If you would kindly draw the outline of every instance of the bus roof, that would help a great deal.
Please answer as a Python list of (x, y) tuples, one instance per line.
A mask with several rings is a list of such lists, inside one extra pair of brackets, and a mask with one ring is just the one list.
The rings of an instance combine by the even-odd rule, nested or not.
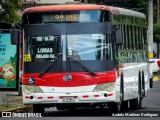
[(115, 7), (101, 5), (87, 4), (67, 4), (65, 5), (56, 5), (44, 6), (40, 6), (28, 8), (23, 11), (23, 14), (31, 13), (40, 12), (44, 12), (59, 11), (77, 10), (105, 10), (111, 12), (113, 14), (124, 15), (128, 16), (132, 16), (141, 18), (145, 19), (146, 18), (144, 14), (142, 13), (127, 9)]

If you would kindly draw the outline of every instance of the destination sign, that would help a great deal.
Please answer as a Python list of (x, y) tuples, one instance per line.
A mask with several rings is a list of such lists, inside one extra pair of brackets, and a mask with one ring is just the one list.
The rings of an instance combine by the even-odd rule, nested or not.
[(76, 21), (74, 22), (78, 21), (78, 15), (76, 14), (62, 14), (64, 15), (60, 14), (55, 14), (54, 16), (53, 14), (53, 19), (55, 19), (55, 21)]
[(57, 38), (56, 37), (51, 35), (49, 36), (38, 36), (36, 37), (36, 41), (53, 41)]
[(60, 23), (58, 22), (99, 22), (99, 11), (93, 10), (90, 10), (86, 11), (67, 11), (51, 12), (42, 14), (42, 21), (45, 23), (56, 22)]

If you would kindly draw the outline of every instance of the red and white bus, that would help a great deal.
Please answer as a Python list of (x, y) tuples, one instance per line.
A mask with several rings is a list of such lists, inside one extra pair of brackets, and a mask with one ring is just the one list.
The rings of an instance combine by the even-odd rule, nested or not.
[[(146, 18), (144, 14), (134, 11), (120, 8), (101, 5), (77, 4), (76, 5), (70, 4), (66, 5), (41, 6), (24, 9), (22, 21), (22, 47), (23, 51), (22, 56), (22, 80), (23, 100), (24, 104), (33, 104), (33, 111), (44, 113), (44, 108), (49, 107), (55, 107), (59, 110), (72, 109), (91, 106), (95, 107), (99, 106), (102, 108), (108, 106), (111, 110), (119, 111), (123, 108), (130, 106), (131, 109), (140, 109), (142, 104), (142, 99), (146, 96), (149, 89), (149, 74), (146, 32)], [(17, 29), (12, 29), (11, 32), (13, 45), (17, 43), (18, 31)]]

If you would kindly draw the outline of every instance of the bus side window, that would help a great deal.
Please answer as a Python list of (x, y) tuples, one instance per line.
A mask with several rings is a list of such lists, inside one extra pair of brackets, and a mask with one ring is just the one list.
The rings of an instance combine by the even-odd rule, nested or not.
[(140, 50), (142, 45), (141, 43), (140, 32), (140, 27), (136, 27), (138, 28), (137, 31), (137, 36), (138, 34), (137, 38), (138, 36), (138, 42), (137, 40), (138, 46), (138, 50)]
[(131, 34), (131, 42), (132, 50), (134, 50), (135, 43), (134, 42), (134, 27), (132, 26), (130, 26)]
[(135, 49), (138, 49), (138, 38), (137, 40), (138, 33), (137, 28), (138, 27), (134, 26), (134, 30), (135, 42)]
[(126, 33), (127, 43), (127, 49), (131, 50), (130, 49), (131, 47), (130, 46), (130, 34), (129, 30), (130, 32), (129, 25), (126, 25), (126, 31), (127, 29)]
[(116, 28), (115, 31), (115, 39), (116, 45), (123, 45), (122, 32), (120, 28)]

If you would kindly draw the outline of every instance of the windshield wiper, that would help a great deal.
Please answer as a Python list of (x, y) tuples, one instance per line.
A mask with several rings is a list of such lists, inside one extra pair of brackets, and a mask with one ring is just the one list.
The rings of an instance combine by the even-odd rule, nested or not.
[(47, 70), (55, 63), (59, 60), (58, 59), (62, 56), (62, 53), (59, 53), (57, 56), (56, 60), (52, 62), (48, 62), (50, 63), (39, 73), (39, 77), (42, 77)]
[(96, 74), (91, 70), (84, 65), (75, 58), (72, 56), (68, 56), (68, 58), (72, 59), (75, 63), (87, 71), (90, 75), (95, 76)]

